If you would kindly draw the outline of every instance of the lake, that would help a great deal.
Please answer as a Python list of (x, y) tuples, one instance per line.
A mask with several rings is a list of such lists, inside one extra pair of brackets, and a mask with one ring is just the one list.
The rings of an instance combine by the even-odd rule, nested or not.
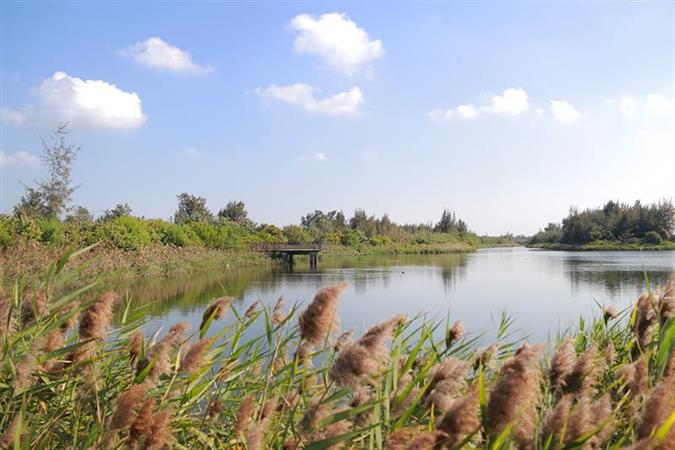
[(538, 250), (522, 248), (481, 249), (471, 254), (322, 258), (317, 271), (310, 271), (307, 261), (298, 260), (293, 270), (271, 267), (224, 269), (217, 272), (200, 273), (182, 278), (141, 280), (129, 285), (116, 287), (121, 293), (126, 292), (138, 303), (147, 305), (149, 321), (145, 329), (151, 333), (163, 325), (169, 326), (180, 320), (187, 320), (197, 329), (204, 309), (216, 296), (229, 295), (236, 298), (235, 307), (243, 311), (258, 299), (272, 305), (282, 294), (287, 304), (310, 301), (318, 288), (345, 281), (349, 286), (342, 296), (339, 311), (343, 329), (355, 328), (357, 333), (395, 313), (404, 313), (411, 317), (421, 313), (434, 322), (444, 320), (449, 312), (452, 320), (461, 319), (471, 335), (483, 334), (483, 343), (494, 338), (499, 317), (504, 310), (515, 319), (518, 337), (528, 336), (531, 342), (542, 342), (578, 322), (580, 316), (589, 317), (600, 312), (595, 303), (626, 308), (644, 291), (647, 278), (653, 285), (664, 283), (675, 269), (675, 252), (571, 252)]

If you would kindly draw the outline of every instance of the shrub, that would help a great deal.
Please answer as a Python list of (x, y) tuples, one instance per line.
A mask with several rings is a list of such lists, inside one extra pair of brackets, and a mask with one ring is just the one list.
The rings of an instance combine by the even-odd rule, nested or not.
[(102, 223), (98, 229), (96, 235), (97, 239), (102, 240), (107, 240), (114, 244), (118, 248), (129, 251), (132, 250), (137, 250), (152, 243), (152, 235), (148, 226), (147, 222), (142, 219), (130, 216), (121, 216), (114, 219)]
[(189, 226), (162, 221), (155, 221), (151, 222), (152, 228), (160, 242), (163, 244), (173, 245), (183, 247), (194, 245), (201, 245), (202, 242), (198, 234)]
[(642, 239), (642, 243), (647, 244), (654, 244), (658, 245), (663, 243), (663, 239), (660, 234), (655, 231), (650, 231), (646, 233)]

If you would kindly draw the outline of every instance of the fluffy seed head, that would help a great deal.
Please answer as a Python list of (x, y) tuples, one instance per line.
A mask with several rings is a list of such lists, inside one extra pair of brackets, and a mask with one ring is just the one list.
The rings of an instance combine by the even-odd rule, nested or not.
[(551, 386), (554, 390), (559, 391), (565, 386), (565, 381), (567, 377), (571, 372), (574, 366), (576, 355), (573, 343), (570, 339), (566, 339), (560, 346), (555, 356), (552, 361), (549, 376)]
[(444, 438), (442, 438), (442, 444), (448, 447), (455, 445), (462, 441), (465, 437), (477, 430), (481, 424), (479, 415), (480, 411), (479, 392), (478, 385), (476, 382), (463, 397), (455, 401), (440, 418), (435, 428), (444, 433)]
[(252, 394), (244, 398), (239, 407), (237, 414), (235, 428), (235, 435), (244, 435), (252, 421), (252, 417), (255, 410), (256, 404), (256, 398), (254, 394)]
[(213, 317), (213, 320), (223, 320), (226, 316), (228, 308), (232, 301), (232, 298), (228, 297), (221, 297), (213, 302), (205, 311), (203, 315), (202, 321), (199, 327), (201, 331), (206, 325), (211, 317)]
[(510, 423), (514, 423), (514, 434), (518, 443), (521, 448), (531, 448), (533, 443), (536, 425), (537, 405), (539, 397), (539, 382), (540, 372), (537, 359), (540, 349), (524, 344), (512, 357), (503, 364), (496, 384), (489, 397), (485, 422), (486, 429), (490, 435), (496, 436)]
[(138, 414), (138, 411), (143, 404), (147, 389), (145, 385), (141, 384), (139, 385), (134, 385), (124, 391), (118, 396), (117, 403), (117, 408), (111, 420), (110, 428), (113, 430), (120, 430), (129, 427), (133, 422)]
[(284, 303), (283, 296), (280, 296), (275, 305), (273, 309), (272, 320), (275, 325), (279, 325), (283, 322), (286, 317), (283, 311)]
[(458, 320), (459, 321), (455, 321), (451, 328), (447, 330), (446, 339), (446, 348), (450, 348), (452, 344), (464, 336), (465, 332), (462, 322)]
[(79, 335), (82, 340), (93, 339), (103, 339), (106, 334), (106, 330), (112, 318), (112, 309), (114, 304), (119, 298), (117, 294), (113, 292), (108, 292), (103, 295), (84, 312), (79, 324)]
[(356, 386), (363, 377), (376, 375), (381, 368), (382, 362), (387, 359), (388, 350), (385, 343), (392, 335), (396, 327), (405, 320), (404, 316), (398, 315), (370, 328), (360, 339), (346, 347), (335, 360), (329, 371), (330, 378), (340, 386)]
[(469, 368), (467, 363), (456, 358), (449, 356), (431, 370), (431, 380), (427, 390), (425, 402), (428, 408), (432, 406), (438, 410), (447, 410), (463, 386), (465, 378)]
[(198, 341), (191, 346), (181, 362), (180, 369), (180, 373), (190, 373), (198, 370), (203, 366), (205, 354), (212, 342), (212, 338), (206, 338)]
[(132, 361), (136, 361), (141, 354), (143, 350), (144, 342), (144, 335), (141, 330), (137, 330), (128, 338), (127, 348), (129, 356)]
[(257, 313), (259, 306), (261, 302), (262, 301), (258, 300), (252, 304), (246, 311), (245, 313), (245, 317), (250, 319), (251, 318)]
[(651, 340), (653, 331), (656, 321), (656, 314), (655, 312), (651, 294), (644, 294), (638, 298), (637, 305), (636, 304), (637, 312), (635, 326), (635, 331), (640, 351), (645, 352)]
[(569, 392), (588, 393), (589, 390), (594, 387), (597, 381), (598, 370), (597, 353), (597, 348), (593, 343), (578, 357), (572, 369), (565, 379), (564, 391)]
[(339, 318), (337, 315), (337, 307), (340, 295), (347, 286), (344, 282), (330, 287), (324, 288), (318, 291), (313, 300), (299, 317), (299, 323), (301, 338), (313, 345), (319, 345), (335, 330), (339, 329)]

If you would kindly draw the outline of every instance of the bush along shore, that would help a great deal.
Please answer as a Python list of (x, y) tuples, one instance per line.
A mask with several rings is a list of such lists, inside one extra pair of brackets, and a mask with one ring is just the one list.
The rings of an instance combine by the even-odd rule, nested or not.
[[(67, 292), (60, 286), (68, 255), (48, 266), (42, 285), (26, 286), (19, 283), (0, 296), (0, 340), (3, 355), (0, 371), (0, 444), (4, 448), (136, 448), (151, 449), (190, 448), (306, 448), (430, 449), (435, 448), (533, 449), (629, 448), (638, 449), (675, 449), (674, 283), (648, 291), (628, 311), (604, 310), (599, 317), (560, 337), (550, 348), (510, 340), (511, 319), (503, 316), (496, 342), (481, 349), (458, 320), (437, 324), (398, 315), (386, 319), (358, 337), (340, 329), (337, 308), (344, 284), (321, 289), (310, 304), (284, 306), (282, 298), (272, 306), (262, 306), (259, 301), (238, 311), (227, 296), (213, 300), (196, 330), (184, 323), (168, 324), (166, 331), (144, 334), (143, 312), (112, 292), (84, 301), (91, 285)], [(110, 327), (114, 307), (121, 317), (119, 327)]]
[(246, 218), (238, 222), (225, 218), (200, 215), (182, 223), (145, 219), (127, 215), (128, 209), (120, 207), (98, 220), (81, 221), (38, 218), (21, 214), (17, 216), (0, 216), (0, 267), (4, 268), (4, 281), (38, 273), (52, 259), (72, 248), (97, 244), (90, 257), (73, 276), (84, 282), (103, 277), (106, 281), (121, 280), (144, 276), (171, 275), (198, 270), (218, 269), (230, 266), (245, 266), (269, 264), (269, 258), (250, 249), (255, 244), (269, 242), (323, 242), (327, 248), (321, 256), (428, 254), (470, 252), (482, 247), (517, 245), (511, 236), (494, 237), (479, 236), (469, 231), (446, 210), (438, 226), (400, 226), (390, 223), (387, 218), (378, 219), (356, 213), (351, 225), (338, 213), (313, 212), (312, 219), (303, 218), (303, 226), (290, 225), (283, 228), (264, 224), (254, 224)]
[(582, 211), (572, 208), (561, 224), (551, 223), (531, 237), (526, 244), (531, 247), (558, 250), (675, 250), (675, 208), (671, 200), (664, 200), (654, 204), (644, 205), (639, 201), (632, 205), (610, 201), (600, 208), (590, 209)]

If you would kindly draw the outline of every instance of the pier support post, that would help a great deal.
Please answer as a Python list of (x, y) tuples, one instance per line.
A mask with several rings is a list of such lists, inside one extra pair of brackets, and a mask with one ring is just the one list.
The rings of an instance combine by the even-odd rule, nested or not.
[(318, 254), (314, 252), (309, 254), (310, 269), (316, 269), (317, 267)]

